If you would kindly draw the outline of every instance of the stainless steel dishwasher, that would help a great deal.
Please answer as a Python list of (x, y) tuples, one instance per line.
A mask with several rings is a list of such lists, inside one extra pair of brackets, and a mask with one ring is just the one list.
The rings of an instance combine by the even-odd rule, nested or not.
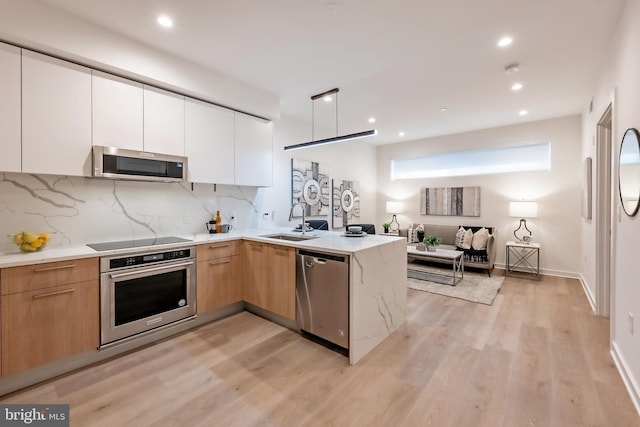
[(296, 299), (297, 307), (296, 322), (301, 331), (306, 335), (310, 334), (310, 338), (319, 337), (322, 344), (332, 343), (348, 351), (349, 346), (349, 256), (298, 249), (296, 263)]

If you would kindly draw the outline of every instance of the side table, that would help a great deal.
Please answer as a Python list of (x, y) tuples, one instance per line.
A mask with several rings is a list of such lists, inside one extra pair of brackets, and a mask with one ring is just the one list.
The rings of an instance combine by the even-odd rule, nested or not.
[(534, 279), (539, 280), (541, 279), (540, 268), (540, 253), (541, 245), (538, 243), (523, 243), (512, 241), (508, 241), (506, 244), (506, 276), (515, 276), (515, 273), (522, 273)]

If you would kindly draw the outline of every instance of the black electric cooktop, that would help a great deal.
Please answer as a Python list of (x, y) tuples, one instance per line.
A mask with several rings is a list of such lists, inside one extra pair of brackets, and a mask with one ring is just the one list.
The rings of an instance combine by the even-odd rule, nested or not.
[(169, 236), (167, 237), (150, 238), (144, 239), (121, 241), (88, 244), (86, 245), (97, 251), (102, 251), (122, 249), (153, 246), (157, 245), (178, 243), (189, 242), (193, 242), (190, 240), (173, 236)]

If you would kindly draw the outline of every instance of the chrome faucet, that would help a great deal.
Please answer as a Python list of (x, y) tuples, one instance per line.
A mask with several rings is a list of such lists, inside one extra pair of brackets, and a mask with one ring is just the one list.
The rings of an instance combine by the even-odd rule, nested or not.
[(289, 221), (291, 221), (293, 217), (293, 213), (294, 209), (296, 206), (300, 206), (302, 210), (302, 223), (301, 225), (302, 235), (304, 235), (306, 230), (305, 208), (305, 204), (303, 203), (292, 204), (290, 211), (289, 217)]

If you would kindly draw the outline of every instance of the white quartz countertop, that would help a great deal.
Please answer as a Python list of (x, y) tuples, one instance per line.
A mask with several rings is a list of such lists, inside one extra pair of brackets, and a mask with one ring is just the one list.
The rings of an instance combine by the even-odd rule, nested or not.
[[(300, 236), (301, 232), (294, 232), (291, 228), (285, 227), (269, 229), (256, 229), (234, 230), (228, 233), (220, 234), (210, 234), (204, 233), (192, 235), (185, 235), (177, 236), (193, 241), (179, 243), (104, 251), (97, 251), (85, 245), (78, 245), (59, 247), (48, 247), (39, 252), (23, 253), (17, 248), (13, 251), (0, 252), (0, 268), (59, 261), (73, 259), (136, 253), (142, 251), (146, 252), (151, 248), (159, 250), (166, 250), (211, 242), (219, 242), (242, 239), (319, 251), (326, 251), (334, 253), (352, 254), (378, 246), (405, 239), (404, 237), (377, 235), (368, 235), (360, 237), (346, 237), (343, 231), (325, 231), (315, 230), (305, 233), (305, 237), (313, 237), (312, 239), (297, 241), (282, 240), (266, 237), (274, 234), (283, 234), (295, 236)], [(153, 236), (143, 236), (147, 239)]]

